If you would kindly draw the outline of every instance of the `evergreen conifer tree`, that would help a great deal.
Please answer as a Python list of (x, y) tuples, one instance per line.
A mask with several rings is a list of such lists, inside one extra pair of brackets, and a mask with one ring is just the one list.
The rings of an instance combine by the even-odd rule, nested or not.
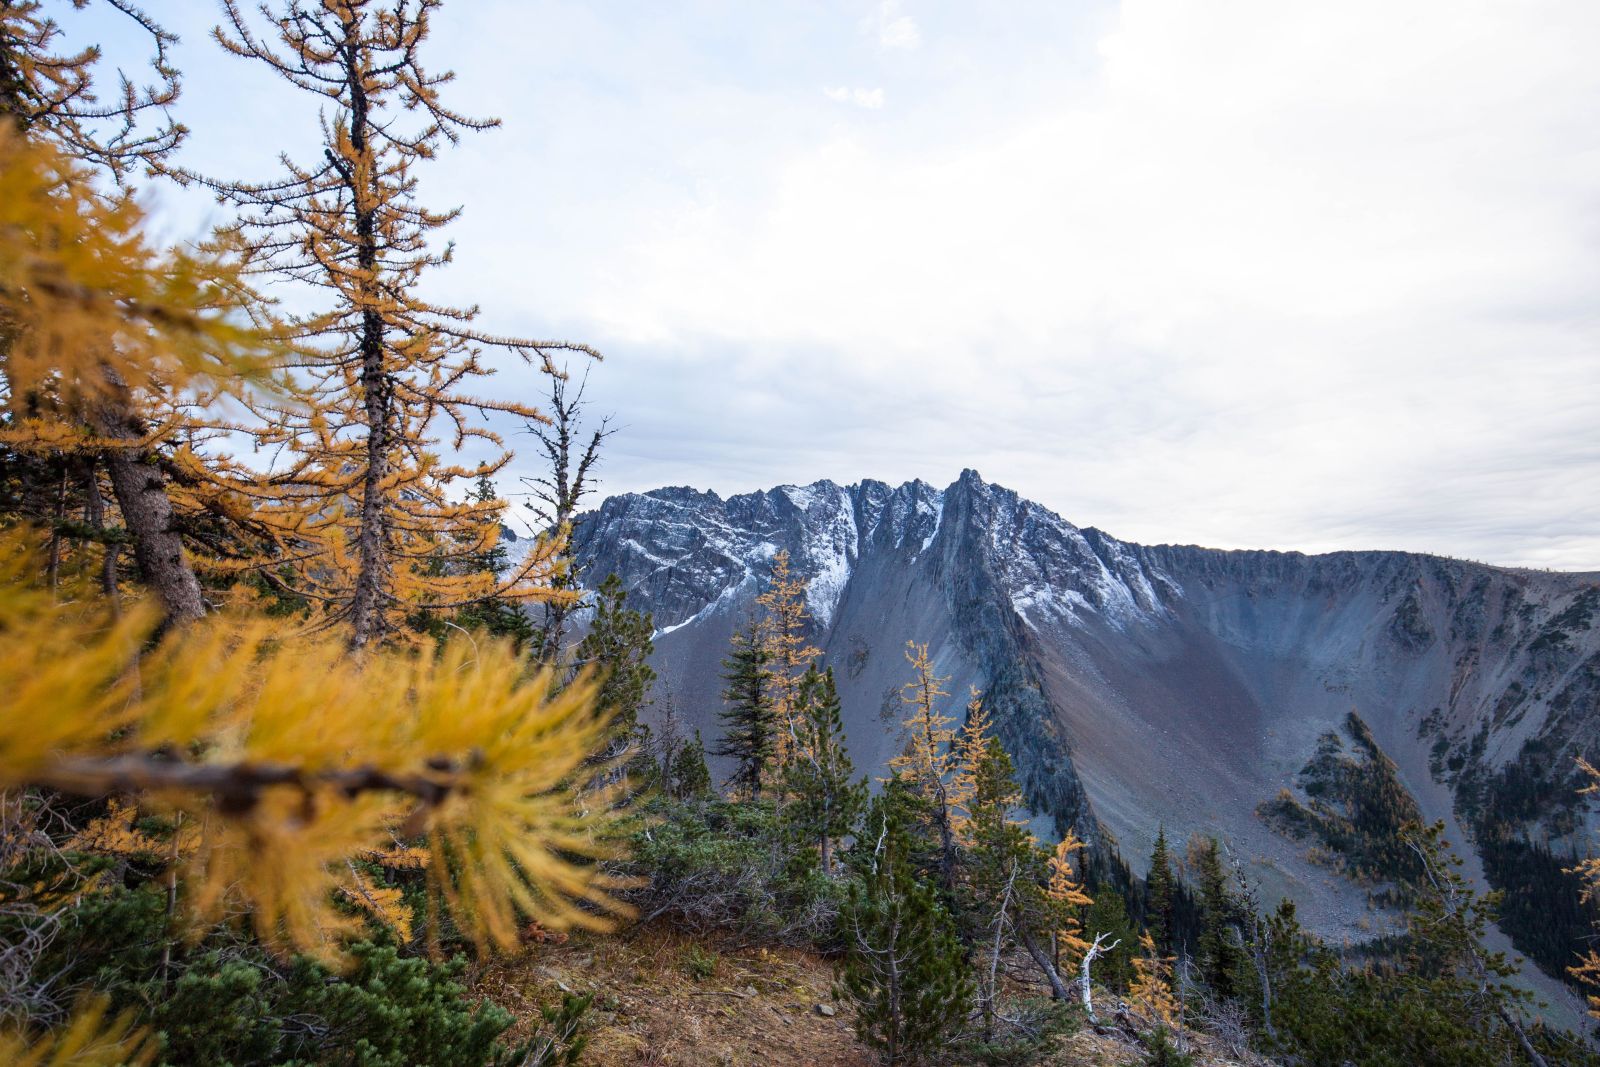
[(710, 796), (712, 791), (711, 780), (705, 757), (705, 749), (700, 733), (697, 729), (693, 739), (682, 746), (673, 757), (668, 778), (669, 788), (676, 797), (685, 800), (698, 800)]
[(1244, 964), (1236, 926), (1235, 903), (1228, 888), (1228, 880), (1217, 838), (1205, 837), (1191, 842), (1192, 859), (1199, 884), (1201, 911), (1201, 932), (1196, 946), (1200, 976), (1212, 994), (1220, 1000), (1232, 999), (1238, 995), (1240, 972)]
[(968, 967), (952, 918), (939, 901), (937, 888), (917, 878), (908, 856), (913, 846), (899, 806), (888, 791), (871, 806), (864, 837), (870, 840), (864, 883), (853, 883), (840, 922), (846, 938), (846, 955), (839, 973), (836, 995), (849, 998), (857, 1009), (856, 1029), (860, 1039), (878, 1052), (884, 1065), (917, 1062), (964, 1022), (973, 990)]
[(1473, 1032), (1484, 1051), (1498, 1060), (1525, 1057), (1538, 1067), (1544, 1067), (1544, 1059), (1533, 1043), (1523, 1014), (1531, 998), (1526, 991), (1511, 984), (1517, 970), (1504, 953), (1488, 949), (1484, 940), (1500, 897), (1496, 892), (1480, 896), (1460, 872), (1461, 862), (1444, 839), (1442, 822), (1426, 826), (1410, 825), (1401, 830), (1402, 840), (1417, 855), (1422, 873), (1414, 906), (1408, 920), (1411, 947), (1407, 964), (1407, 984), (1429, 1007)]
[(784, 791), (790, 799), (782, 815), (797, 837), (818, 846), (823, 873), (832, 873), (834, 845), (852, 829), (866, 799), (865, 781), (853, 781), (854, 768), (845, 746), (840, 704), (832, 668), (820, 673), (814, 665), (803, 675), (797, 694), (799, 706), (795, 719), (797, 745), (793, 748), (793, 758), (784, 769)]
[(651, 614), (626, 607), (627, 595), (618, 576), (610, 573), (595, 593), (594, 614), (588, 632), (577, 648), (576, 668), (596, 668), (601, 674), (600, 705), (612, 713), (614, 736), (620, 743), (630, 740), (639, 728), (638, 714), (650, 703), (650, 691), (657, 675), (647, 661), (653, 650), (653, 619)]
[(723, 725), (723, 734), (712, 754), (731, 758), (736, 766), (727, 783), (735, 792), (751, 799), (760, 797), (774, 749), (775, 713), (770, 651), (757, 626), (734, 634), (730, 655), (723, 662), (725, 687), (722, 695), (726, 706), (718, 713)]
[[(509, 638), (519, 650), (524, 649), (534, 633), (534, 625), (527, 612), (520, 605), (495, 590), (481, 599), (469, 603), (456, 613), (455, 623), (467, 629), (481, 629), (494, 636)], [(480, 571), (496, 577), (508, 569), (509, 556), (503, 542), (497, 537), (488, 547), (466, 557), (461, 564), (465, 569)], [(502, 508), (494, 483), (487, 475), (482, 475), (467, 498), (487, 508), (499, 504)]]
[(1103, 937), (1102, 944), (1094, 959), (1094, 979), (1097, 984), (1119, 993), (1126, 991), (1135, 974), (1132, 962), (1137, 940), (1135, 928), (1127, 913), (1126, 904), (1121, 894), (1116, 892), (1099, 892), (1085, 912), (1083, 922), (1086, 932), (1092, 936)]
[[(1038, 925), (1044, 898), (1040, 887), (1042, 856), (1030, 831), (1011, 814), (1021, 800), (1010, 758), (997, 738), (987, 737), (979, 750), (974, 744), (966, 747), (971, 792), (965, 826), (967, 846), (963, 854), (961, 908), (965, 914), (967, 939), (979, 950), (977, 990), (985, 1040), (993, 1040), (1001, 960), (1021, 930)], [(982, 740), (983, 724), (980, 720), (974, 735)]]
[(1152, 853), (1145, 885), (1145, 921), (1159, 954), (1170, 953), (1173, 949), (1172, 913), (1174, 880), (1167, 839), (1163, 825), (1158, 828), (1158, 834)]

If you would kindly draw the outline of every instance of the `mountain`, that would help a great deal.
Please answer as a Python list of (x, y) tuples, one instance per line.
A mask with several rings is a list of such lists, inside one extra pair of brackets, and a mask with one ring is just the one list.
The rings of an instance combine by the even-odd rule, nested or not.
[(1579, 795), (1574, 756), (1600, 754), (1600, 575), (1536, 572), (1403, 552), (1300, 553), (1138, 545), (1085, 529), (966, 470), (952, 486), (814, 483), (730, 497), (680, 487), (616, 496), (581, 518), (576, 535), (581, 565), (593, 580), (617, 572), (635, 605), (655, 615), (658, 705), (668, 701), (709, 739), (716, 735), (720, 665), (733, 632), (748, 621), (778, 549), (807, 577), (815, 642), (838, 673), (850, 747), (859, 769), (877, 771), (898, 748), (898, 688), (907, 678), (906, 641), (928, 642), (958, 711), (970, 686), (985, 692), (1042, 833), (1069, 825), (1140, 869), (1159, 825), (1180, 842), (1192, 831), (1218, 833), (1270, 894), (1292, 893), (1310, 924), (1327, 934), (1369, 937), (1381, 923), (1364, 887), (1272, 814), (1279, 794), (1327, 806), (1310, 763), (1360, 734), (1425, 817), (1445, 820), (1476, 875), (1500, 884), (1537, 859), (1555, 872), (1594, 827)]

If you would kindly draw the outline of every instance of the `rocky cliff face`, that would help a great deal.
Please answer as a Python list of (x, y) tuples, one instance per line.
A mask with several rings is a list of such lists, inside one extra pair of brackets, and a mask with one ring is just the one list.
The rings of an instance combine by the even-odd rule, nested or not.
[(1447, 819), (1460, 842), (1491, 816), (1531, 840), (1587, 844), (1586, 817), (1575, 791), (1573, 756), (1600, 752), (1600, 576), (1519, 571), (1408, 553), (1364, 552), (1322, 555), (1134, 545), (1071, 523), (968, 470), (952, 486), (817, 483), (728, 498), (678, 487), (612, 498), (583, 518), (577, 537), (587, 575), (619, 574), (639, 606), (655, 613), (659, 694), (709, 738), (716, 735), (720, 662), (732, 633), (749, 619), (776, 551), (786, 548), (808, 587), (816, 642), (838, 674), (857, 767), (875, 772), (897, 748), (898, 686), (908, 677), (902, 652), (908, 639), (928, 642), (954, 694), (973, 686), (986, 693), (1043, 829), (1073, 822), (1139, 866), (1160, 823), (1180, 841), (1192, 830), (1221, 833), (1271, 890), (1293, 893), (1317, 927), (1358, 936), (1369, 928), (1362, 895), (1270, 828), (1256, 810), (1292, 782), (1322, 736), (1357, 710), (1429, 818)]

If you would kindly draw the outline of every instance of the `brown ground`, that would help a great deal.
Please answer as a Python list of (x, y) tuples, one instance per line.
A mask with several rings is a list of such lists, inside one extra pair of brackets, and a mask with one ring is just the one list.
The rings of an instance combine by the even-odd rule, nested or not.
[[(850, 1010), (832, 1001), (833, 964), (816, 954), (793, 949), (742, 947), (731, 943), (715, 944), (660, 928), (637, 928), (620, 934), (601, 936), (578, 934), (563, 942), (530, 945), (527, 954), (495, 962), (477, 981), (477, 990), (513, 1012), (520, 1021), (509, 1038), (527, 1037), (542, 1005), (558, 1002), (562, 991), (597, 993), (587, 1020), (591, 1042), (580, 1063), (587, 1067), (874, 1067), (876, 1059), (855, 1040)], [(1144, 1061), (1142, 1050), (1116, 1038), (1083, 1031), (1062, 1040), (1060, 1047), (1036, 1067), (1135, 1067)], [(1198, 1059), (1202, 1067), (1224, 1067), (1235, 1062), (1204, 1046)], [(710, 977), (695, 978), (690, 960), (717, 954)], [(836, 1009), (834, 1017), (820, 1014), (819, 1004)]]
[[(817, 1004), (832, 1008), (830, 964), (815, 955), (794, 950), (715, 946), (668, 931), (648, 929), (607, 936), (576, 935), (564, 944), (535, 945), (522, 957), (499, 962), (479, 979), (478, 990), (523, 1019), (538, 1019), (538, 1006), (559, 1000), (561, 989), (597, 993), (589, 1015), (590, 1044), (581, 1062), (587, 1067), (754, 1067), (761, 1065), (805, 1064), (809, 1067), (871, 1067), (874, 1058), (855, 1041), (849, 1012), (841, 1005), (833, 1018), (817, 1013)], [(689, 964), (694, 949), (717, 953), (711, 976), (696, 980)]]

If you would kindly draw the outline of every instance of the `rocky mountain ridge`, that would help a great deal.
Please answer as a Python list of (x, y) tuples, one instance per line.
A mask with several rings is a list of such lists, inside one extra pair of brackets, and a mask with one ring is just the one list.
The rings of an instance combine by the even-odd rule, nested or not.
[(1473, 841), (1491, 824), (1547, 848), (1587, 847), (1591, 821), (1576, 791), (1575, 756), (1600, 754), (1600, 580), (1594, 575), (1533, 572), (1402, 552), (1293, 553), (1137, 545), (1073, 523), (967, 470), (953, 485), (818, 482), (729, 497), (679, 487), (613, 497), (582, 518), (576, 535), (582, 567), (594, 579), (617, 572), (637, 605), (655, 615), (660, 697), (709, 738), (716, 735), (720, 662), (733, 632), (748, 620), (777, 550), (807, 579), (815, 642), (838, 672), (849, 740), (858, 768), (875, 773), (897, 749), (898, 686), (907, 677), (902, 652), (907, 640), (927, 641), (954, 694), (976, 686), (989, 702), (1043, 833), (1071, 824), (1139, 866), (1159, 825), (1181, 840), (1192, 830), (1220, 832), (1271, 892), (1293, 893), (1319, 928), (1359, 937), (1375, 929), (1362, 895), (1267, 825), (1257, 808), (1292, 784), (1321, 738), (1357, 710), (1428, 818), (1446, 819), (1456, 840)]

